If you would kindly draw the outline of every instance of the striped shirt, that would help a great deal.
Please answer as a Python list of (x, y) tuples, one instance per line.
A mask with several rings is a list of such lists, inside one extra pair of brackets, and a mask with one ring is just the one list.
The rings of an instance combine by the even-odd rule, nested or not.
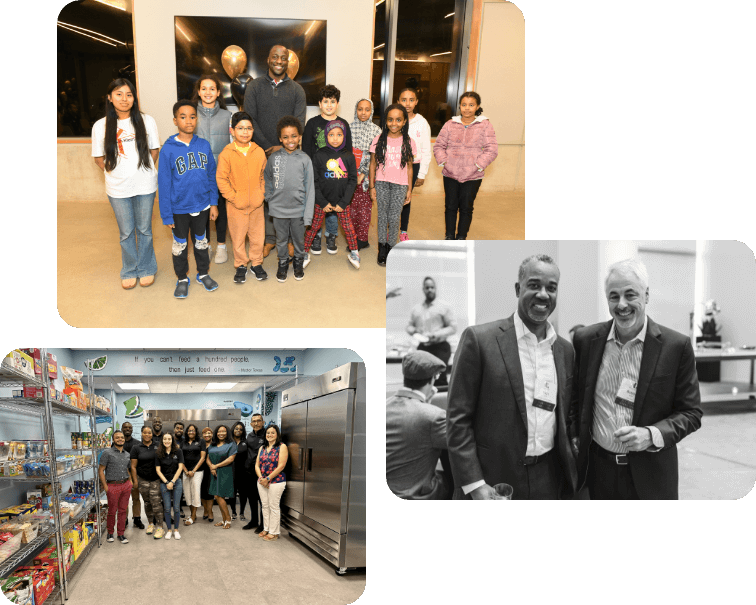
[[(624, 345), (618, 339), (614, 321), (609, 332), (600, 367), (595, 392), (592, 432), (593, 441), (607, 451), (626, 454), (630, 449), (612, 434), (619, 428), (633, 425), (633, 408), (614, 403), (624, 377), (634, 383), (638, 383), (643, 350), (648, 324), (648, 317), (646, 317), (643, 328), (636, 337)], [(661, 434), (656, 427), (648, 427), (651, 431), (654, 445), (663, 445)]]

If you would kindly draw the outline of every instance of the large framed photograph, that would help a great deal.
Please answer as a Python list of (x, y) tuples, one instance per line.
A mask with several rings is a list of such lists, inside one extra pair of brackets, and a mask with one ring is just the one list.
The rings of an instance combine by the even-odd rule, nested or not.
[(221, 58), (224, 50), (233, 45), (240, 47), (246, 55), (247, 62), (241, 73), (247, 74), (253, 79), (264, 75), (268, 71), (267, 58), (271, 47), (278, 44), (284, 45), (295, 54), (298, 61), (298, 69), (293, 79), (304, 88), (308, 105), (317, 105), (317, 90), (326, 83), (326, 52), (327, 24), (326, 20), (269, 19), (230, 17), (209, 17), (175, 16), (176, 71), (177, 98), (190, 98), (195, 81), (202, 75), (209, 72), (216, 73), (222, 81), (222, 95), (227, 104), (236, 105), (231, 90), (231, 80), (223, 67)]

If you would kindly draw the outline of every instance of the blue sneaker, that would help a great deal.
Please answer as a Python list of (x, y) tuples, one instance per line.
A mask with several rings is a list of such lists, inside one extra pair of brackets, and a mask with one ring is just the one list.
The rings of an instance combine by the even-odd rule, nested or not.
[(218, 288), (218, 284), (208, 275), (205, 275), (201, 278), (199, 272), (197, 275), (197, 282), (203, 285), (207, 291), (213, 291)]

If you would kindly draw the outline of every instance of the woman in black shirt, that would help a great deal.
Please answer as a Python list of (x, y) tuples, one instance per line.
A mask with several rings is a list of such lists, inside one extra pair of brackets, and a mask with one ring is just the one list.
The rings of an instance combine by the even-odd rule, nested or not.
[[(203, 475), (201, 483), (201, 497), (204, 513), (203, 518), (210, 522), (214, 521), (213, 513), (214, 497), (209, 492), (211, 473), (207, 465), (207, 459), (201, 468)], [(206, 427), (202, 431), (202, 441), (207, 449), (211, 444), (213, 436), (212, 428)]]
[(186, 429), (185, 438), (181, 445), (181, 449), (184, 456), (184, 463), (186, 470), (183, 480), (184, 498), (191, 511), (191, 518), (185, 520), (186, 527), (196, 522), (196, 510), (201, 504), (201, 489), (204, 473), (203, 469), (206, 456), (206, 445), (200, 438), (196, 425), (191, 424)]
[(158, 539), (163, 537), (163, 508), (160, 493), (160, 481), (156, 472), (155, 460), (157, 445), (154, 441), (151, 427), (143, 426), (141, 431), (142, 441), (132, 447), (131, 452), (132, 476), (136, 475), (137, 488), (145, 504), (145, 511), (148, 521), (147, 534), (154, 534), (153, 538)]
[(235, 493), (235, 497), (226, 499), (227, 503), (231, 509), (233, 521), (237, 519), (236, 508), (235, 503), (237, 494), (239, 498), (239, 511), (241, 520), (245, 520), (244, 513), (248, 496), (248, 476), (245, 470), (245, 462), (247, 457), (246, 428), (242, 422), (236, 422), (232, 428), (232, 437), (237, 446), (237, 454), (233, 466), (234, 487)]
[(171, 508), (173, 508), (173, 537), (180, 540), (181, 536), (178, 531), (178, 525), (180, 521), (180, 504), (183, 487), (181, 476), (185, 468), (183, 454), (171, 433), (165, 433), (156, 455), (156, 472), (161, 481), (160, 489), (163, 500), (163, 506), (167, 531), (164, 539), (171, 539)]

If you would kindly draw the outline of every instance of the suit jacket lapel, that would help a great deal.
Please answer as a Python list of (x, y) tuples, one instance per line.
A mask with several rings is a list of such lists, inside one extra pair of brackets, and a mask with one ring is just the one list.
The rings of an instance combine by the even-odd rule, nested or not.
[(595, 336), (590, 343), (587, 371), (586, 374), (586, 387), (584, 393), (583, 410), (589, 410), (592, 415), (595, 392), (595, 389), (606, 342), (612, 322), (611, 321), (605, 324), (601, 324)]
[(513, 315), (502, 323), (501, 328), (502, 332), (498, 335), (497, 340), (504, 361), (515, 398), (515, 401), (526, 429), (527, 431), (527, 420), (525, 399), (524, 382), (519, 356), (518, 344), (513, 319)]
[(661, 339), (661, 332), (658, 327), (658, 325), (649, 318), (646, 336), (644, 343), (641, 364), (639, 372), (639, 377), (634, 406), (633, 419), (633, 425), (637, 424), (649, 385), (651, 379), (654, 373), (660, 354), (662, 346)]
[(561, 342), (557, 339), (552, 347), (552, 351), (555, 363), (557, 377), (558, 395), (557, 415), (558, 423), (566, 430), (567, 423), (566, 420), (566, 412), (569, 402), (570, 394), (566, 392), (566, 370), (564, 362), (564, 356)]

